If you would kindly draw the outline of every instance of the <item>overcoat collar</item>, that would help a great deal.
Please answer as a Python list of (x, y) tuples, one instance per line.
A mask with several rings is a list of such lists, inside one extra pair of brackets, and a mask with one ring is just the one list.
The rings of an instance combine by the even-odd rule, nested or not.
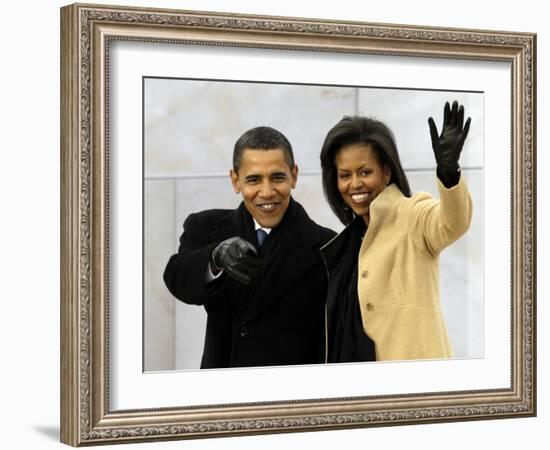
[(365, 235), (362, 246), (365, 247), (369, 245), (378, 233), (379, 229), (386, 223), (393, 223), (396, 219), (398, 210), (400, 205), (406, 198), (396, 185), (393, 183), (388, 186), (375, 198), (370, 207), (370, 220), (366, 235)]
[[(372, 203), (370, 207), (370, 220), (364, 240), (364, 245), (368, 245), (382, 225), (386, 222), (394, 220), (400, 203), (406, 198), (396, 185), (392, 183), (381, 192)], [(344, 257), (350, 237), (356, 221), (363, 220), (363, 218), (356, 216), (352, 222), (343, 230), (321, 248), (321, 252), (329, 270), (339, 259)]]
[(235, 236), (239, 236), (254, 244), (256, 241), (252, 218), (246, 209), (242, 201), (238, 208), (230, 212), (221, 218), (214, 229), (210, 234), (211, 241), (216, 242), (220, 242)]
[[(279, 250), (267, 256), (262, 266), (265, 271), (243, 321), (248, 321), (260, 314), (287, 292), (314, 265), (318, 256), (318, 248), (322, 237), (315, 224), (309, 217), (301, 205), (296, 202), (291, 198), (288, 208), (280, 224), (272, 231), (280, 234)], [(211, 238), (215, 241), (221, 241), (234, 236), (240, 236), (252, 243), (257, 243), (252, 218), (242, 202), (239, 207), (221, 220), (218, 229), (211, 232)]]

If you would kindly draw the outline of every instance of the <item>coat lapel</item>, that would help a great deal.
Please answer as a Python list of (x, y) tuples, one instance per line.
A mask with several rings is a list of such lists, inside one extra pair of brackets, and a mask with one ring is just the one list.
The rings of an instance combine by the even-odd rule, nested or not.
[(370, 222), (361, 247), (361, 253), (370, 246), (377, 235), (383, 223), (395, 221), (399, 201), (405, 198), (395, 183), (392, 183), (382, 191), (372, 203), (370, 207)]
[(265, 271), (262, 275), (262, 279), (254, 295), (249, 308), (245, 316), (245, 320), (249, 320), (260, 314), (290, 290), (316, 262), (319, 256), (318, 251), (315, 247), (320, 238), (317, 231), (312, 226), (311, 221), (301, 206), (292, 201), (286, 214), (289, 214), (280, 225), (283, 229), (278, 230), (281, 234), (275, 248), (266, 258), (263, 265)]
[(252, 243), (254, 243), (254, 232), (252, 224), (252, 219), (249, 214), (245, 212), (245, 208), (242, 202), (239, 207), (221, 219), (209, 236), (211, 242), (220, 242), (235, 236), (239, 236), (247, 240)]
[[(236, 282), (230, 282), (235, 295), (242, 298), (236, 300), (240, 308), (245, 308), (243, 321), (247, 321), (262, 313), (297, 283), (302, 277), (316, 262), (319, 255), (316, 246), (320, 240), (320, 236), (313, 223), (301, 206), (292, 199), (281, 225), (280, 234), (280, 241), (275, 249), (267, 255), (263, 262), (264, 269), (259, 285), (244, 286)], [(239, 236), (255, 244), (256, 240), (252, 216), (246, 211), (243, 202), (237, 209), (221, 219), (218, 225), (209, 235), (212, 242), (220, 242), (231, 237)], [(249, 296), (251, 289), (254, 293), (248, 306), (245, 297)]]

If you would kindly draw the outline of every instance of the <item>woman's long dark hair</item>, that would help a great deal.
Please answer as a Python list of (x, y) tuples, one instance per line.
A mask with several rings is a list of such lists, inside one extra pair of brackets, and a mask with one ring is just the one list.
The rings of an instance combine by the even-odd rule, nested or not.
[(355, 217), (353, 212), (344, 202), (339, 192), (337, 184), (337, 170), (335, 161), (337, 153), (343, 148), (355, 144), (371, 145), (378, 161), (381, 166), (387, 165), (391, 170), (390, 183), (394, 183), (407, 198), (411, 196), (409, 184), (401, 164), (393, 133), (384, 123), (370, 118), (358, 116), (346, 116), (327, 133), (320, 155), (321, 162), (323, 187), (325, 196), (332, 210), (344, 225), (348, 225)]

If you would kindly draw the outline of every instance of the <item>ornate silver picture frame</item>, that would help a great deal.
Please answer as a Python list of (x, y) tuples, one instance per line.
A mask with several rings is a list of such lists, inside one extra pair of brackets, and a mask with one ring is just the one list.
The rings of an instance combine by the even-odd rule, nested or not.
[[(331, 429), (534, 416), (536, 409), (536, 34), (426, 27), (230, 14), (76, 4), (61, 8), (61, 436), (63, 443), (75, 446), (171, 439), (187, 439), (236, 435), (323, 430)], [(112, 140), (117, 133), (110, 109), (117, 85), (111, 83), (110, 70), (118, 64), (112, 45), (122, 42), (154, 44), (155, 48), (207, 46), (218, 49), (255, 49), (269, 58), (280, 52), (292, 52), (295, 58), (318, 54), (408, 58), (412, 65), (430, 61), (457, 61), (466, 66), (492, 62), (509, 66), (510, 84), (502, 94), (510, 103), (509, 123), (505, 124), (509, 148), (491, 149), (509, 162), (509, 179), (497, 191), (506, 192), (509, 223), (503, 223), (509, 238), (510, 262), (506, 276), (510, 278), (509, 296), (498, 300), (506, 313), (509, 342), (502, 382), (469, 388), (430, 389), (347, 395), (327, 394), (305, 398), (293, 396), (290, 390), (280, 401), (259, 396), (215, 403), (186, 402), (177, 404), (148, 401), (137, 407), (119, 406), (112, 372), (117, 356), (111, 350), (117, 325), (113, 318), (112, 292), (119, 273), (111, 271), (117, 248), (111, 240), (110, 228), (117, 204), (110, 203), (116, 176)], [(141, 203), (142, 192), (137, 190), (134, 200)], [(118, 315), (115, 320), (133, 320)], [(141, 309), (139, 298), (134, 307)]]

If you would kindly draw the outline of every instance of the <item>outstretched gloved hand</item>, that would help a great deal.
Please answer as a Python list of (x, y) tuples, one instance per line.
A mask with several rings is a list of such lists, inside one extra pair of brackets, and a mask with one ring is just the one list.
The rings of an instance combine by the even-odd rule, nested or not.
[(469, 131), (471, 119), (469, 117), (464, 125), (464, 107), (454, 100), (451, 108), (448, 102), (445, 103), (443, 125), (440, 136), (432, 116), (428, 120), (433, 149), (437, 165), (437, 174), (445, 187), (450, 188), (458, 183), (460, 176), (460, 170), (458, 162), (464, 143)]
[(232, 237), (220, 243), (214, 250), (212, 254), (213, 269), (224, 270), (230, 277), (243, 284), (250, 284), (253, 278), (259, 274), (261, 266), (261, 260), (257, 254), (257, 252), (253, 245), (247, 241), (239, 237)]

